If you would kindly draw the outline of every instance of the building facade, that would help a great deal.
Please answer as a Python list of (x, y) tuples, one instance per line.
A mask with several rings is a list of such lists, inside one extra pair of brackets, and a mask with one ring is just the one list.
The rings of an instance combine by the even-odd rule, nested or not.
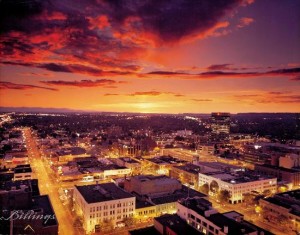
[(93, 232), (102, 227), (106, 223), (110, 223), (114, 228), (118, 223), (123, 221), (134, 216), (135, 206), (135, 197), (112, 183), (107, 183), (105, 184), (101, 184), (81, 186), (75, 186), (73, 198), (75, 210), (78, 215), (83, 219), (83, 226), (84, 230), (88, 233)]
[(230, 128), (230, 113), (226, 113), (218, 112), (216, 113), (212, 113), (211, 116), (211, 138), (212, 140), (217, 142), (222, 141), (229, 140)]
[(265, 192), (267, 190), (271, 192), (276, 192), (277, 188), (277, 178), (259, 178), (255, 177), (251, 178), (249, 176), (245, 176), (241, 177), (234, 174), (230, 174), (223, 172), (215, 172), (211, 173), (203, 174), (205, 173), (199, 173), (199, 186), (206, 184), (208, 184), (210, 188), (216, 188), (216, 193), (221, 190), (225, 190), (229, 191), (230, 195), (229, 202), (234, 204), (239, 203), (243, 201), (243, 195), (255, 191), (261, 193)]

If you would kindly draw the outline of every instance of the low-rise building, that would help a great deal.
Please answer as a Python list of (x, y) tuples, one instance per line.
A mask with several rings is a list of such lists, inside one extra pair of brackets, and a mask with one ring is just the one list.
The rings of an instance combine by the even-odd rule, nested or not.
[(169, 175), (169, 172), (172, 166), (179, 165), (181, 165), (187, 163), (185, 160), (178, 159), (171, 156), (167, 156), (163, 155), (163, 156), (156, 157), (148, 159), (145, 159), (145, 162), (149, 164), (149, 167), (154, 169), (158, 174), (167, 175)]
[(170, 171), (170, 177), (178, 179), (181, 182), (186, 185), (196, 188), (199, 184), (198, 179), (199, 181), (199, 172), (201, 172), (201, 168), (199, 166), (189, 163), (181, 166), (173, 166), (171, 170)]
[(218, 171), (220, 172), (199, 173), (199, 187), (205, 184), (209, 185), (211, 192), (209, 193), (217, 193), (221, 190), (227, 190), (230, 195), (229, 202), (234, 204), (239, 203), (243, 201), (244, 194), (250, 193), (254, 191), (261, 193), (268, 191), (274, 193), (277, 189), (277, 178), (271, 177), (264, 177), (256, 175), (252, 172), (244, 173), (243, 172), (239, 173), (232, 173), (225, 171)]
[(209, 144), (202, 143), (204, 144), (201, 144), (197, 145), (197, 149), (198, 153), (202, 155), (202, 154), (205, 155), (213, 155), (215, 150), (215, 145), (213, 144), (207, 143)]
[(255, 166), (255, 171), (259, 173), (259, 174), (272, 176), (277, 178), (279, 182), (280, 181), (283, 181), (283, 183), (290, 184), (292, 184), (292, 187), (296, 187), (300, 185), (300, 169), (295, 169), (297, 168), (291, 169), (270, 165), (265, 164), (261, 165), (257, 164)]
[(141, 173), (141, 163), (129, 157), (121, 157), (123, 158), (118, 158), (114, 159), (117, 165), (123, 167), (125, 167), (131, 169), (132, 174), (135, 175), (139, 173)]
[(194, 160), (198, 160), (199, 158), (199, 156), (197, 152), (184, 149), (180, 148), (166, 148), (161, 150), (164, 155), (168, 155), (183, 161), (189, 162), (193, 162)]
[(19, 165), (14, 168), (14, 180), (23, 180), (32, 179), (32, 170), (30, 166), (30, 164), (25, 164), (27, 165)]
[(34, 179), (32, 180), (4, 181), (0, 185), (0, 217), (9, 219), (1, 219), (0, 228), (1, 234), (43, 234), (58, 235), (58, 223), (50, 200), (48, 195), (40, 195), (38, 185), (38, 180)]
[[(150, 217), (159, 216), (166, 213), (172, 214), (176, 213), (176, 202), (180, 199), (189, 197), (193, 198), (194, 197), (202, 198), (200, 197), (206, 197), (206, 195), (182, 185), (177, 179), (173, 179), (166, 176), (138, 175), (125, 180), (124, 185), (125, 190), (135, 195), (137, 199), (137, 203), (138, 207), (136, 213), (138, 218), (140, 214), (144, 214)], [(147, 208), (151, 206), (149, 205), (155, 206), (152, 208)], [(145, 203), (145, 205), (142, 204)]]
[(125, 190), (129, 192), (133, 192), (141, 196), (155, 196), (169, 194), (174, 192), (182, 187), (180, 182), (176, 179), (173, 179), (163, 175), (164, 176), (142, 175), (138, 175), (126, 180), (124, 183), (124, 186)]
[(75, 186), (73, 196), (74, 205), (76, 213), (83, 219), (83, 227), (86, 232), (89, 233), (94, 231), (101, 227), (105, 222), (110, 222), (115, 227), (117, 223), (134, 216), (135, 206), (135, 197), (131, 194), (125, 191), (119, 187), (112, 183), (107, 183), (105, 184), (100, 184), (81, 186)]
[(300, 189), (278, 194), (272, 197), (260, 199), (259, 204), (262, 208), (262, 212), (265, 219), (272, 223), (278, 224), (282, 226), (286, 225), (288, 227), (299, 232), (300, 232)]
[[(58, 222), (55, 215), (53, 208), (48, 195), (40, 195), (42, 196), (35, 197), (31, 200), (33, 201), (29, 209), (23, 210), (18, 210), (14, 219), (11, 219), (10, 224), (10, 234), (39, 234), (58, 235)], [(22, 215), (27, 218), (21, 218)]]
[(182, 200), (177, 203), (177, 209), (178, 207), (177, 215), (182, 219), (186, 221), (191, 226), (204, 234), (215, 235), (224, 235), (228, 234), (235, 235), (240, 235), (245, 234), (252, 235), (265, 234), (263, 235), (272, 234), (265, 230), (260, 228), (249, 222), (244, 220), (242, 215), (234, 211), (228, 212), (223, 214), (219, 213), (213, 208), (211, 203), (205, 199), (201, 198), (202, 199), (188, 199)]

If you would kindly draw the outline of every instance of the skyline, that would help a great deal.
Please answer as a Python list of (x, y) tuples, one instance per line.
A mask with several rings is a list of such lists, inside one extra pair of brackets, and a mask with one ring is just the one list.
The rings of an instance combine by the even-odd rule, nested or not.
[(1, 56), (0, 79), (0, 107), (24, 107), (65, 108), (78, 110), (112, 112), (173, 113), (209, 113), (213, 111), (224, 111), (233, 113), (246, 112), (299, 112), (300, 94), (300, 24), (300, 1), (293, 0), (285, 1), (244, 1), (172, 1), (159, 2), (151, 1), (71, 1), (41, 1), (34, 0), (21, 2), (4, 1), (0, 2), (1, 22), (0, 38)]

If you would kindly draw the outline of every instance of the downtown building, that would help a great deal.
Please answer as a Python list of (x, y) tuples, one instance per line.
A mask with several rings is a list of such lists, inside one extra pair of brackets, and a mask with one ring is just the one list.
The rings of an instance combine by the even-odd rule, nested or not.
[(206, 196), (206, 195), (182, 185), (181, 182), (176, 179), (168, 177), (164, 175), (160, 176), (146, 175), (138, 175), (125, 180), (124, 185), (125, 190), (133, 194), (136, 198), (136, 203), (135, 218), (142, 220), (161, 215), (166, 214), (172, 214), (176, 213), (176, 204), (178, 200), (189, 197), (193, 198), (196, 197), (201, 198)]
[(298, 234), (300, 231), (300, 189), (277, 194), (271, 197), (265, 198), (259, 200), (259, 205), (261, 206), (264, 219), (272, 223), (281, 225), (293, 230)]
[(40, 195), (37, 179), (32, 179), (12, 181), (13, 180), (4, 181), (3, 178), (0, 182), (0, 228), (1, 234), (42, 234), (57, 235), (59, 225), (55, 213), (48, 195)]
[(104, 184), (100, 184), (81, 186), (75, 186), (74, 191), (73, 197), (74, 207), (76, 212), (83, 220), (83, 227), (86, 233), (94, 232), (101, 228), (105, 223), (110, 223), (114, 228), (120, 222), (133, 217), (135, 209), (135, 197), (131, 194), (125, 191), (113, 183), (106, 183)]
[(188, 198), (177, 202), (177, 215), (186, 222), (192, 227), (203, 234), (212, 235), (240, 235), (244, 234), (251, 235), (268, 235), (273, 234), (245, 220), (243, 215), (235, 211), (231, 211), (224, 213), (220, 213), (212, 207), (212, 203), (202, 198), (200, 199), (192, 199)]
[(243, 215), (235, 211), (231, 211), (224, 213), (220, 213), (212, 207), (212, 203), (202, 198), (186, 198), (178, 201), (176, 206), (177, 210), (177, 214), (165, 214), (158, 217), (154, 218), (154, 226), (131, 231), (129, 231), (129, 235), (181, 235), (185, 234), (194, 235), (269, 235), (273, 234), (245, 220)]
[(221, 112), (211, 113), (211, 134), (210, 138), (212, 142), (220, 142), (229, 141), (230, 127), (230, 113)]
[(215, 172), (203, 173), (199, 173), (199, 186), (206, 184), (208, 184), (210, 189), (210, 194), (216, 194), (222, 190), (227, 190), (230, 195), (229, 202), (233, 204), (239, 203), (243, 202), (244, 195), (250, 193), (254, 192), (261, 193), (268, 192), (272, 193), (276, 192), (277, 188), (277, 178), (267, 176), (263, 177), (256, 175), (253, 173), (246, 174), (223, 171), (217, 171)]
[(199, 188), (205, 184), (209, 186), (210, 191), (210, 195), (215, 195), (222, 190), (228, 191), (230, 195), (229, 202), (233, 204), (242, 202), (245, 194), (252, 193), (262, 193), (266, 192), (275, 193), (277, 189), (277, 178), (270, 176), (262, 176), (253, 171), (246, 170), (242, 167), (237, 166), (229, 164), (217, 162), (196, 162), (199, 170), (199, 181)]

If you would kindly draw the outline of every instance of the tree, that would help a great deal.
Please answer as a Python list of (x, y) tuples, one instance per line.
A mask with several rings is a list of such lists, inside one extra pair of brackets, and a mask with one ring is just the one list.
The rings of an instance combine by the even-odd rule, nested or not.
[(255, 196), (249, 193), (245, 193), (244, 195), (243, 193), (243, 201), (247, 204), (251, 205), (255, 203)]
[(203, 185), (199, 187), (199, 191), (207, 195), (209, 192), (209, 187), (208, 183), (207, 183), (203, 184)]
[(210, 185), (210, 191), (212, 191), (214, 193), (218, 192), (219, 188), (219, 187), (218, 183), (214, 180), (213, 180)]
[(126, 217), (128, 218), (124, 218), (123, 221), (127, 227), (131, 226), (135, 224), (135, 219), (132, 217)]
[(229, 191), (227, 190), (221, 190), (218, 195), (218, 198), (221, 202), (225, 203), (223, 202), (228, 202), (231, 196)]
[(263, 195), (265, 196), (269, 196), (271, 193), (272, 192), (268, 189), (267, 189), (263, 191)]
[(104, 221), (99, 223), (100, 225), (101, 232), (102, 231), (110, 231), (114, 228), (113, 223), (113, 221), (111, 220), (102, 220)]

